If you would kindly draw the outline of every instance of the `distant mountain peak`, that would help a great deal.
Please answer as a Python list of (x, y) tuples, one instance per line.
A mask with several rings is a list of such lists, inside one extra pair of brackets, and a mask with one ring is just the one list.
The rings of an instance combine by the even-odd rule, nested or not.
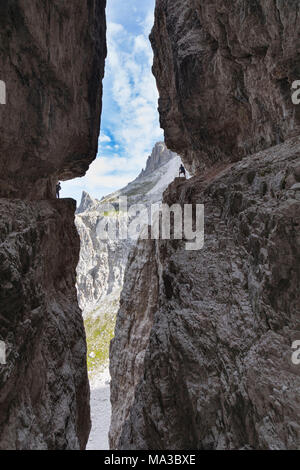
[(136, 199), (144, 198), (147, 192), (157, 189), (158, 192), (163, 192), (161, 188), (164, 190), (177, 174), (177, 165), (179, 169), (180, 157), (176, 154), (170, 151), (166, 146), (164, 142), (157, 142), (154, 147), (151, 154), (148, 158), (146, 163), (146, 167), (135, 180), (131, 182), (124, 188), (122, 188), (104, 197), (100, 201), (92, 197), (85, 191), (82, 192), (81, 202), (76, 212), (78, 214), (99, 209), (99, 205), (104, 202), (112, 202), (112, 198), (116, 199), (118, 195), (121, 195)]
[(97, 203), (98, 201), (90, 196), (86, 191), (83, 191), (80, 205), (77, 210), (77, 214), (82, 213), (88, 210), (91, 210), (92, 208), (97, 206)]
[(155, 145), (150, 156), (148, 157), (145, 170), (142, 170), (141, 174), (138, 176), (146, 176), (169, 161), (176, 156), (176, 154), (170, 151), (166, 146), (164, 142), (159, 142), (155, 144)]
[[(120, 197), (127, 197), (128, 209), (135, 204), (144, 204), (143, 219), (146, 225), (149, 221), (147, 212), (150, 206), (161, 202), (163, 193), (168, 186), (178, 175), (178, 171), (181, 161), (179, 156), (169, 151), (163, 142), (159, 142), (155, 146), (152, 153), (147, 162), (146, 170), (137, 178), (129, 183), (124, 187), (104, 197), (101, 201), (94, 199), (87, 193), (83, 192), (80, 206), (77, 212), (76, 225), (82, 242), (81, 244), (80, 259), (77, 270), (77, 281), (79, 305), (85, 313), (90, 312), (103, 303), (104, 299), (113, 299), (118, 302), (119, 295), (123, 285), (123, 281), (130, 252), (137, 242), (132, 239), (120, 240), (109, 237), (103, 241), (97, 232), (98, 222), (103, 218), (115, 217), (108, 212), (104, 217), (102, 204), (110, 204), (118, 210)], [(141, 220), (141, 214), (139, 214), (139, 223)], [(134, 216), (130, 218), (131, 223)]]

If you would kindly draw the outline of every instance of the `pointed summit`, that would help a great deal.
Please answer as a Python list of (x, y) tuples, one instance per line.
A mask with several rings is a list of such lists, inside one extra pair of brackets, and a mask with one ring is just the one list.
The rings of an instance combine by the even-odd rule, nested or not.
[(97, 200), (93, 199), (86, 191), (83, 191), (80, 205), (78, 208), (76, 212), (77, 214), (82, 213), (93, 208), (97, 206)]
[(157, 143), (156, 143), (152, 151), (151, 156), (149, 156), (147, 161), (145, 171), (144, 169), (140, 175), (141, 176), (146, 176), (148, 175), (155, 170), (169, 161), (176, 156), (176, 154), (170, 151), (166, 146), (164, 142), (159, 142)]

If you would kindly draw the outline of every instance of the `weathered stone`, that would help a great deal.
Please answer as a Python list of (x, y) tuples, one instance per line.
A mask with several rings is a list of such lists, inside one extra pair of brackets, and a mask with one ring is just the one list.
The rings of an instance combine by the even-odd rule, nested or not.
[(55, 201), (55, 186), (58, 179), (68, 179), (83, 175), (96, 155), (100, 120), (103, 70), (106, 53), (105, 28), (105, 0), (96, 0), (63, 2), (56, 0), (49, 2), (12, 0), (0, 4), (0, 79), (6, 83), (7, 104), (0, 106), (0, 198), (0, 340), (6, 343), (7, 365), (0, 365), (0, 449), (84, 449), (88, 438), (90, 427), (89, 388), (87, 373), (85, 336), (81, 313), (77, 302), (75, 284), (75, 271), (79, 256), (79, 241), (74, 222), (75, 202), (68, 200)]
[(291, 84), (300, 77), (300, 61), (298, 53), (300, 42), (298, 17), (299, 13), (299, 2), (279, 0), (254, 1), (238, 0), (231, 2), (224, 0), (156, 0), (155, 24), (151, 36), (155, 56), (153, 69), (160, 94), (159, 105), (161, 124), (165, 131), (165, 140), (168, 148), (180, 154), (188, 168), (193, 171), (202, 171), (204, 166), (223, 160), (235, 161), (247, 155), (276, 144), (298, 133), (300, 124), (300, 106), (293, 106)]
[[(269, 186), (288, 167), (299, 164), (299, 137), (286, 143), (252, 156), (206, 180), (195, 177), (187, 181), (176, 180), (165, 193), (164, 199), (169, 205), (176, 202), (205, 203), (205, 244), (203, 250), (196, 252), (185, 251), (185, 243), (176, 241), (146, 242), (140, 241), (135, 256), (129, 261), (116, 330), (116, 336), (111, 347), (112, 403), (111, 448), (123, 449), (298, 449), (300, 444), (299, 408), (300, 367), (292, 364), (292, 342), (300, 338), (300, 240), (297, 227), (300, 223), (300, 202), (283, 188), (273, 197), (269, 191), (266, 195), (261, 194), (259, 181), (267, 168)], [(242, 206), (240, 202), (240, 183), (248, 173), (256, 173), (257, 185), (250, 181), (244, 185)]]
[(0, 367), (0, 449), (75, 449), (84, 448), (90, 431), (89, 406), (89, 390), (86, 367), (86, 353), (85, 336), (80, 309), (77, 305), (75, 284), (76, 280), (76, 269), (79, 253), (79, 238), (74, 225), (75, 202), (71, 200), (56, 201), (26, 202), (0, 199), (0, 337), (6, 343), (7, 364)]
[[(111, 447), (122, 449), (300, 449), (300, 410), (299, 406), (300, 368), (292, 362), (292, 342), (300, 339), (300, 263), (300, 192), (288, 189), (294, 176), (298, 182), (300, 107), (292, 105), (290, 84), (299, 77), (299, 4), (293, 1), (161, 0), (156, 0), (155, 25), (151, 37), (155, 56), (154, 69), (160, 94), (159, 111), (168, 147), (183, 156), (185, 164), (197, 174), (191, 180), (175, 180), (164, 194), (165, 203), (203, 203), (205, 207), (205, 244), (202, 251), (187, 252), (183, 241), (147, 242), (140, 241), (135, 258), (129, 262), (114, 341), (111, 348), (112, 404)], [(158, 285), (158, 294), (152, 291)]]
[(0, 197), (8, 197), (37, 199), (55, 197), (55, 185), (57, 181), (84, 175), (97, 153), (102, 95), (102, 81), (106, 51), (104, 11), (106, 0), (93, 0), (85, 2), (78, 0), (66, 3), (59, 0), (48, 2), (15, 0), (0, 3), (0, 61), (1, 79), (6, 83), (7, 95), (7, 105), (1, 106), (0, 119)]

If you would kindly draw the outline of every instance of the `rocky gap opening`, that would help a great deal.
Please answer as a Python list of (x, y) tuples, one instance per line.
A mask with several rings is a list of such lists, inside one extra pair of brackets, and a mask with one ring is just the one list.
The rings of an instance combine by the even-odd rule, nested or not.
[[(77, 268), (77, 288), (79, 305), (83, 311), (84, 322), (87, 339), (87, 359), (91, 392), (91, 411), (92, 427), (87, 450), (104, 450), (109, 448), (108, 437), (110, 422), (110, 398), (109, 345), (113, 336), (126, 267), (129, 256), (136, 244), (135, 240), (101, 240), (97, 232), (98, 223), (105, 218), (110, 219), (116, 216), (113, 211), (101, 212), (101, 203), (106, 202), (112, 204), (120, 217), (117, 201), (118, 196), (127, 196), (129, 206), (140, 203), (150, 204), (160, 202), (164, 191), (177, 175), (181, 161), (179, 156), (169, 151), (164, 144), (159, 122), (157, 107), (158, 94), (151, 68), (153, 59), (151, 47), (148, 37), (154, 22), (154, 0), (150, 1), (152, 8), (146, 8), (134, 1), (136, 9), (135, 16), (138, 26), (134, 26), (132, 18), (128, 19), (128, 12), (123, 11), (124, 22), (117, 22), (113, 8), (119, 1), (115, 0), (107, 8), (108, 30), (108, 53), (105, 71), (102, 120), (99, 144), (99, 154), (85, 177), (74, 189), (79, 203), (79, 190), (83, 191), (76, 213), (76, 225), (81, 241), (80, 258)], [(116, 112), (117, 107), (116, 119), (109, 119), (108, 114)], [(109, 182), (113, 177), (117, 181), (109, 186)], [(70, 189), (64, 183), (63, 192)], [(130, 168), (124, 171), (123, 164)], [(99, 197), (99, 188), (103, 189)], [(144, 11), (145, 17), (140, 19)], [(117, 58), (119, 65), (114, 62)], [(124, 136), (126, 129), (128, 134)]]

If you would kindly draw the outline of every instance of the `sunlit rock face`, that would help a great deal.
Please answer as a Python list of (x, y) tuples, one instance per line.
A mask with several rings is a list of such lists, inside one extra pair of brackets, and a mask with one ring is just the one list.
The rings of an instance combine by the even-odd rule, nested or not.
[(151, 37), (155, 55), (154, 69), (160, 93), (160, 114), (168, 147), (182, 155), (189, 168), (202, 172), (187, 181), (178, 179), (164, 192), (164, 201), (169, 204), (203, 203), (205, 207), (205, 242), (202, 251), (188, 252), (184, 241), (140, 242), (128, 263), (114, 338), (111, 348), (111, 384), (112, 422), (110, 432), (110, 446), (119, 449), (297, 449), (300, 445), (299, 406), (300, 368), (292, 362), (292, 342), (300, 338), (299, 310), (300, 204), (299, 108), (291, 107), (290, 82), (297, 77), (299, 28), (296, 22), (299, 6), (294, 2), (157, 0), (155, 25)]
[(87, 375), (85, 333), (76, 294), (76, 267), (79, 257), (79, 238), (74, 224), (75, 202), (71, 200), (55, 200), (55, 185), (57, 180), (83, 175), (96, 155), (100, 118), (104, 62), (106, 54), (105, 29), (105, 0), (61, 2), (56, 0), (49, 2), (16, 0), (0, 4), (0, 18), (1, 80), (6, 81), (7, 103), (0, 108), (0, 245), (0, 340), (6, 343), (6, 365), (0, 365), (0, 449), (85, 449), (90, 429), (89, 390)]
[[(80, 259), (77, 270), (77, 282), (79, 305), (86, 312), (93, 310), (108, 296), (119, 298), (124, 279), (124, 275), (130, 251), (136, 244), (136, 240), (129, 237), (123, 240), (109, 236), (107, 240), (103, 240), (98, 232), (99, 223), (105, 219), (113, 222), (118, 217), (122, 218), (123, 214), (119, 212), (119, 197), (127, 197), (128, 210), (133, 204), (144, 204), (146, 208), (152, 204), (161, 202), (163, 192), (178, 174), (179, 167), (181, 162), (180, 157), (168, 150), (164, 143), (156, 144), (146, 163), (146, 167), (136, 179), (120, 190), (104, 198), (100, 201), (83, 192), (81, 202), (76, 215), (76, 225), (81, 241)], [(112, 204), (112, 210), (103, 211), (103, 204)], [(145, 223), (148, 224), (147, 216), (145, 213)], [(133, 221), (129, 219), (128, 224)]]
[(166, 146), (163, 142), (158, 142), (153, 149), (153, 150), (150, 157), (149, 155), (146, 165), (145, 170), (143, 170), (140, 176), (145, 176), (149, 174), (161, 166), (169, 161), (174, 155)]
[(291, 84), (300, 77), (300, 60), (298, 52), (300, 44), (298, 15), (300, 10), (298, 2), (289, 1), (257, 0), (253, 1), (239, 0), (232, 2), (216, 0), (157, 0), (154, 26), (151, 37), (155, 57), (153, 70), (160, 94), (159, 105), (160, 118), (168, 148), (179, 153), (190, 170), (196, 171), (221, 160), (235, 161), (247, 155), (281, 142), (285, 139), (298, 133), (300, 121), (300, 108), (293, 106), (291, 99)]

